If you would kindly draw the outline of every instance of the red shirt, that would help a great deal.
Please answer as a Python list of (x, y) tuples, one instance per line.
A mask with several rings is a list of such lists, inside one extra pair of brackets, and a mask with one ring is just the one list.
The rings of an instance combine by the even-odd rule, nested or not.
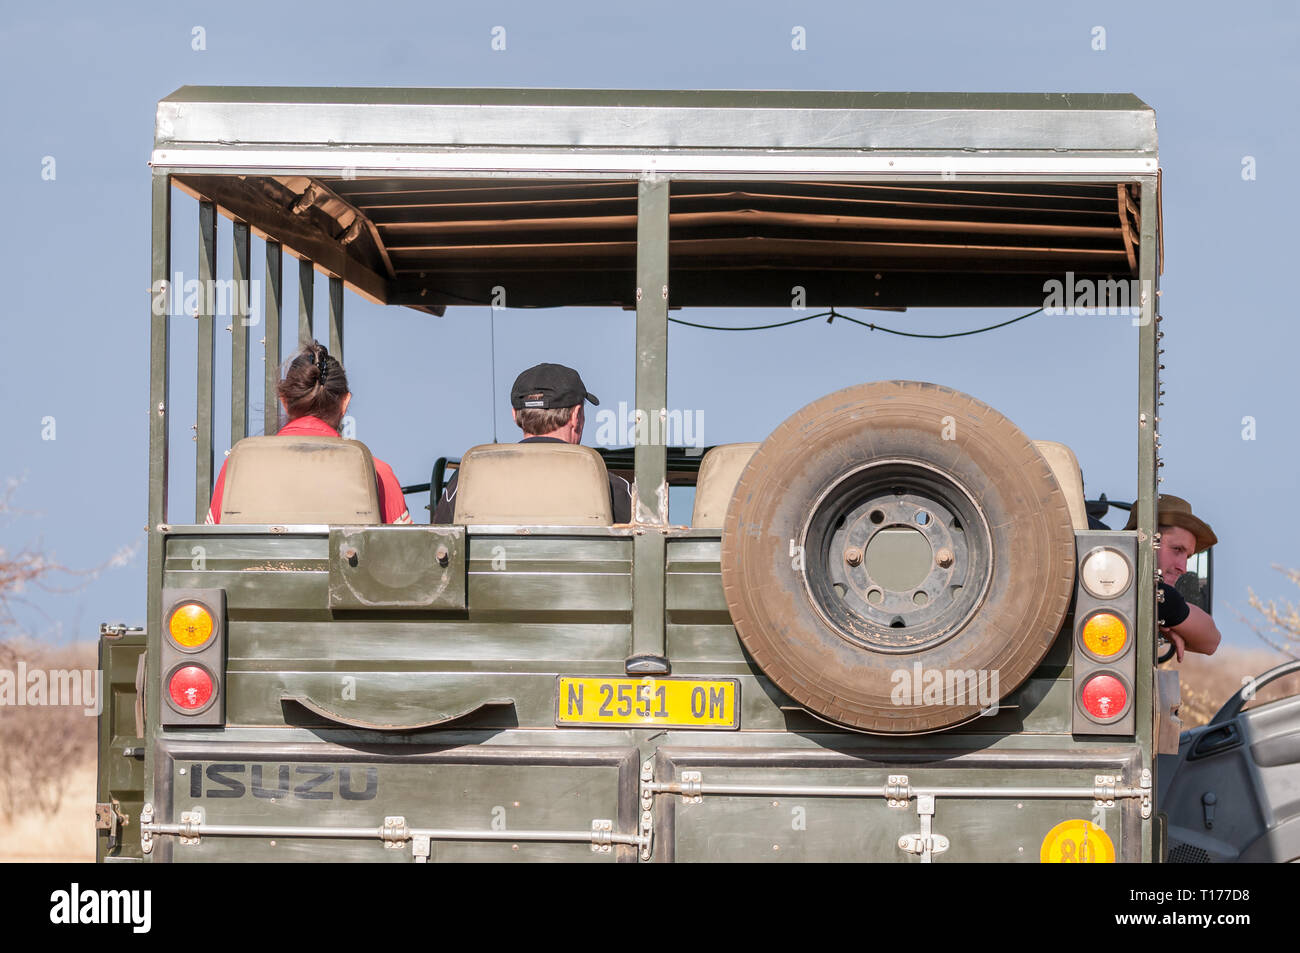
[[(384, 523), (393, 524), (408, 524), (412, 522), (400, 486), (390, 466), (377, 458), (372, 458), (376, 473), (379, 504)], [(329, 436), (340, 437), (339, 433), (327, 423), (311, 415), (291, 420), (279, 431), (279, 435)], [(209, 524), (220, 523), (221, 503), (224, 486), (225, 466), (224, 461), (215, 485), (209, 510), (205, 522)]]

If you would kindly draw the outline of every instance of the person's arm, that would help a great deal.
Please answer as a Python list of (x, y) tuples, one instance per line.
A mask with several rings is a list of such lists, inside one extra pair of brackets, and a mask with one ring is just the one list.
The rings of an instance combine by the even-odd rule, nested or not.
[(1163, 601), (1157, 606), (1162, 633), (1174, 644), (1178, 661), (1182, 661), (1187, 651), (1208, 655), (1214, 654), (1221, 641), (1221, 635), (1211, 616), (1198, 607), (1187, 603), (1183, 596), (1172, 586), (1161, 582)]
[(379, 460), (374, 460), (382, 520), (387, 524), (411, 524), (412, 519), (407, 508), (400, 484), (390, 466)]
[(226, 461), (223, 462), (214, 487), (209, 509), (204, 524), (213, 525), (220, 523)]

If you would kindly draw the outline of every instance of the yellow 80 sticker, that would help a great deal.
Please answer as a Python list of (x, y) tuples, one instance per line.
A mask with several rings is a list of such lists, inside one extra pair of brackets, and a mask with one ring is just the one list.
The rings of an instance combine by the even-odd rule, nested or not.
[(1115, 863), (1115, 849), (1112, 841), (1102, 828), (1087, 820), (1071, 819), (1058, 824), (1049, 831), (1042, 843), (1040, 853), (1040, 863)]

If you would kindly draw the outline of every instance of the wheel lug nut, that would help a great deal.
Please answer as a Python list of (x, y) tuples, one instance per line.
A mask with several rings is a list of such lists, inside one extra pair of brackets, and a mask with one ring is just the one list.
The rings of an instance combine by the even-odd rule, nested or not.
[(856, 567), (861, 564), (863, 556), (862, 550), (854, 547), (850, 547), (845, 551), (844, 556), (845, 561), (848, 565)]
[(948, 568), (954, 563), (954, 555), (950, 549), (946, 548), (941, 548), (936, 555), (936, 561), (939, 566), (943, 568)]

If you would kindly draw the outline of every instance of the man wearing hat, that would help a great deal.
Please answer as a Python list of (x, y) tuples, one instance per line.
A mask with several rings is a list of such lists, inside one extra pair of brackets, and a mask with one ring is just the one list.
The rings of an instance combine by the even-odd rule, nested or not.
[[(1197, 606), (1188, 604), (1174, 585), (1185, 572), (1188, 558), (1207, 549), (1217, 543), (1217, 538), (1210, 526), (1194, 515), (1190, 504), (1182, 498), (1163, 494), (1159, 496), (1157, 521), (1160, 538), (1156, 561), (1161, 575), (1160, 588), (1164, 596), (1157, 608), (1162, 633), (1174, 644), (1178, 661), (1182, 661), (1186, 651), (1212, 655), (1220, 644), (1221, 636), (1210, 615)], [(1136, 530), (1136, 510), (1131, 513), (1125, 530)]]
[[(525, 370), (518, 376), (511, 390), (512, 416), (525, 435), (521, 443), (546, 442), (580, 444), (585, 420), (584, 400), (598, 406), (598, 399), (587, 391), (577, 371), (563, 365), (544, 363)], [(613, 474), (608, 474), (614, 523), (631, 522), (632, 489), (627, 480)], [(448, 524), (453, 523), (458, 474), (453, 474), (436, 506), (433, 523)]]

